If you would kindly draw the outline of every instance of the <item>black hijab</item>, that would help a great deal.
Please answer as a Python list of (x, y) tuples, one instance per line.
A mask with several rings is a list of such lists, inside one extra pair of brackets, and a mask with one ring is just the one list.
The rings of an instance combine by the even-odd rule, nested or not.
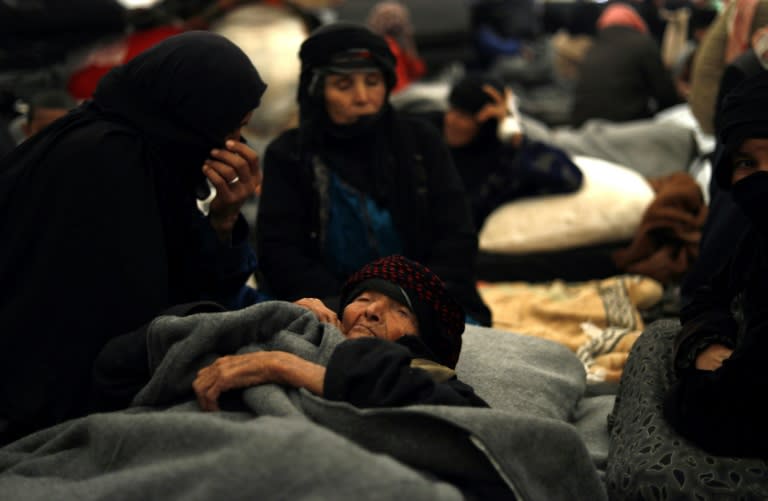
[[(185, 262), (199, 250), (182, 239), (196, 214), (195, 189), (204, 178), (201, 167), (211, 148), (223, 145), (226, 134), (238, 128), (243, 117), (258, 105), (266, 86), (245, 53), (226, 39), (210, 32), (191, 32), (171, 37), (107, 74), (101, 81), (92, 101), (88, 101), (28, 140), (0, 161), (0, 261), (0, 418), (10, 422), (5, 438), (0, 431), (0, 441), (82, 414), (87, 410), (88, 386), (92, 360), (106, 341), (146, 322), (188, 292)], [(125, 151), (116, 151), (109, 145), (117, 145)]]
[[(388, 95), (396, 83), (395, 59), (385, 39), (360, 24), (346, 22), (337, 22), (317, 28), (300, 47), (301, 71), (297, 98), (300, 110), (300, 132), (303, 161), (312, 161), (312, 157), (316, 155), (323, 159), (329, 168), (347, 182), (359, 190), (373, 196), (380, 202), (385, 202), (392, 189), (388, 184), (392, 177), (392, 164), (398, 161), (392, 157), (391, 149), (393, 122), (393, 111), (388, 101)], [(387, 89), (387, 96), (381, 110), (373, 115), (361, 117), (353, 124), (343, 125), (334, 124), (327, 114), (324, 93), (325, 77), (330, 74), (375, 69), (382, 72)]]

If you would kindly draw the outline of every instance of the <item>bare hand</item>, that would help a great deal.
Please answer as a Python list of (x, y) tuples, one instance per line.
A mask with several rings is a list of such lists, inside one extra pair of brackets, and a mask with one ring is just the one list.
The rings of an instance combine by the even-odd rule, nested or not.
[(511, 113), (507, 105), (507, 101), (511, 93), (510, 89), (505, 89), (504, 95), (492, 86), (487, 84), (483, 86), (483, 91), (491, 97), (493, 101), (485, 105), (479, 110), (475, 116), (475, 118), (480, 124), (490, 119), (502, 120)]
[(721, 344), (714, 344), (709, 346), (697, 356), (695, 363), (696, 369), (713, 371), (721, 367), (724, 360), (728, 359), (732, 354), (733, 350)]
[(305, 388), (314, 394), (322, 396), (325, 373), (324, 367), (308, 361), (290, 353), (281, 351), (263, 351), (251, 353), (221, 357), (212, 364), (200, 370), (192, 386), (201, 409), (205, 411), (219, 411), (218, 400), (222, 392), (237, 388), (242, 388), (269, 383), (281, 384), (296, 388)]
[(341, 323), (336, 313), (330, 309), (318, 298), (301, 298), (293, 303), (304, 307), (312, 311), (316, 316), (320, 322), (328, 323), (335, 326), (340, 329), (341, 327)]
[(219, 237), (223, 241), (228, 241), (231, 237), (232, 230), (236, 222), (241, 208), (245, 201), (256, 193), (260, 188), (262, 176), (257, 153), (247, 145), (238, 141), (226, 140), (225, 149), (212, 149), (211, 158), (207, 159), (203, 167), (203, 172), (216, 189), (216, 196), (211, 203), (209, 217), (211, 224)]

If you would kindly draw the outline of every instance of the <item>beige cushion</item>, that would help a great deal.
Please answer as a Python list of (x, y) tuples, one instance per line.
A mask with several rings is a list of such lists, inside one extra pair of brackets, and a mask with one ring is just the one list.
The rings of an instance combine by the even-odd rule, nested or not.
[(582, 171), (584, 178), (583, 186), (575, 193), (533, 197), (510, 202), (499, 207), (488, 217), (479, 235), (480, 250), (499, 253), (520, 254), (541, 251), (552, 251), (631, 239), (640, 224), (644, 211), (654, 198), (654, 193), (647, 181), (636, 171), (604, 160), (576, 155), (573, 159)]

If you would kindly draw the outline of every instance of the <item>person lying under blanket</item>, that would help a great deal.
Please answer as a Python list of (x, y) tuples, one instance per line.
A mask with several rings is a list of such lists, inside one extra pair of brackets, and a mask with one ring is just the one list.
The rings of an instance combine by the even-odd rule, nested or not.
[[(474, 392), (473, 388), (459, 380), (453, 370), (459, 358), (465, 314), (448, 293), (442, 280), (429, 269), (400, 255), (394, 255), (370, 262), (352, 275), (341, 288), (339, 318), (318, 299), (306, 298), (295, 302), (309, 309), (322, 321), (338, 326), (346, 339), (336, 347), (325, 367), (285, 351), (265, 351), (223, 356), (199, 371), (192, 385), (200, 407), (207, 411), (219, 410), (219, 398), (229, 390), (270, 383), (302, 388), (330, 400), (344, 401), (359, 407), (377, 407), (428, 404), (487, 407), (487, 403)], [(98, 357), (95, 374), (96, 404), (104, 410), (126, 406), (150, 376), (146, 360), (146, 327), (110, 342)]]

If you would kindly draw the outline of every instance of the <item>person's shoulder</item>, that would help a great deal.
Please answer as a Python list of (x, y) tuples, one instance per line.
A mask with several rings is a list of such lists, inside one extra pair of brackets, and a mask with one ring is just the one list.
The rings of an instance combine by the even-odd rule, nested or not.
[(299, 140), (299, 128), (292, 128), (282, 132), (271, 140), (267, 145), (267, 150), (277, 151), (284, 150), (294, 150), (297, 148)]
[(438, 146), (443, 144), (443, 140), (441, 132), (435, 124), (427, 116), (411, 114), (398, 114), (397, 119), (398, 129), (402, 131), (401, 133), (403, 137), (417, 145), (422, 146)]

